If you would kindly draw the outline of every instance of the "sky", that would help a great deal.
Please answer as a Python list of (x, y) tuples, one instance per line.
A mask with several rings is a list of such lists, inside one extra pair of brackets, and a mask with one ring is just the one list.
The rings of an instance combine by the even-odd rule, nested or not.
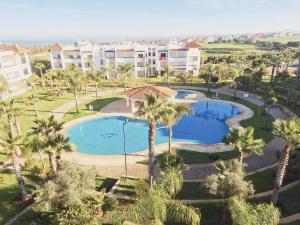
[(149, 38), (204, 35), (209, 34), (229, 34), (292, 30), (300, 31), (300, 0), (0, 0), (0, 40), (45, 39), (43, 40), (64, 39), (98, 39), (102, 40), (140, 38)]

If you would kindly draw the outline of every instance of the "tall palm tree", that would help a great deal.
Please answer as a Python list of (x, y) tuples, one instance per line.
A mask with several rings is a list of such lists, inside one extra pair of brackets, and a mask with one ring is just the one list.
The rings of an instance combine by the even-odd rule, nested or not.
[(300, 145), (300, 124), (298, 121), (294, 120), (284, 121), (286, 120), (275, 120), (273, 123), (273, 134), (281, 138), (285, 141), (285, 146), (281, 154), (279, 166), (278, 165), (277, 173), (275, 181), (275, 185), (271, 201), (276, 205), (278, 200), (279, 191), (283, 181), (286, 171), (289, 159), (290, 153), (292, 148)]
[(29, 105), (34, 107), (36, 114), (37, 119), (39, 117), (39, 113), (38, 110), (37, 105), (39, 102), (38, 96), (34, 94), (33, 93), (30, 97), (29, 95), (28, 101), (29, 99), (28, 103)]
[(133, 65), (129, 63), (125, 63), (127, 64), (123, 64), (118, 67), (118, 70), (122, 77), (124, 86), (124, 93), (126, 90), (126, 81), (127, 77), (129, 77), (133, 70)]
[(200, 212), (196, 209), (190, 206), (185, 205), (185, 204), (178, 200), (173, 199), (176, 192), (180, 191), (182, 184), (182, 175), (177, 171), (167, 171), (164, 175), (153, 188), (151, 188), (145, 196), (138, 198), (134, 204), (129, 205), (121, 211), (117, 211), (117, 210), (107, 213), (104, 221), (110, 224), (120, 225), (131, 224), (130, 222), (141, 224), (152, 224), (161, 225), (165, 223), (174, 224), (199, 225), (201, 216)]
[(191, 113), (191, 109), (190, 105), (186, 104), (174, 104), (170, 103), (169, 107), (173, 107), (174, 109), (174, 113), (172, 114), (165, 114), (163, 118), (163, 121), (164, 125), (168, 127), (168, 135), (169, 139), (168, 144), (168, 151), (171, 152), (172, 133), (172, 126), (174, 126), (183, 116)]
[(275, 74), (275, 72), (278, 73), (278, 71), (282, 61), (283, 61), (283, 55), (280, 53), (275, 53), (277, 54), (273, 54), (270, 59), (270, 64), (272, 67), (271, 79), (271, 83), (272, 85), (274, 80)]
[(200, 70), (200, 75), (203, 76), (206, 82), (207, 90), (207, 92), (210, 92), (210, 86), (211, 78), (213, 75), (215, 71), (214, 65), (211, 63), (210, 62), (207, 66), (207, 67), (201, 69), (200, 67), (201, 72)]
[(35, 125), (30, 129), (32, 129), (30, 133), (31, 134), (37, 135), (40, 140), (43, 144), (40, 146), (43, 146), (43, 151), (45, 151), (48, 155), (49, 160), (52, 172), (55, 174), (57, 173), (57, 168), (56, 157), (55, 152), (56, 154), (56, 149), (51, 148), (50, 144), (49, 146), (50, 141), (48, 140), (53, 140), (63, 128), (63, 122), (59, 122), (55, 120), (53, 115), (46, 119), (38, 119), (34, 121)]
[(45, 172), (46, 167), (45, 163), (43, 159), (41, 150), (43, 149), (45, 144), (43, 142), (39, 136), (35, 135), (34, 136), (34, 137), (29, 140), (28, 139), (27, 147), (29, 147), (32, 151), (33, 152), (38, 152), (40, 160), (42, 164), (44, 170)]
[(91, 80), (94, 82), (95, 91), (96, 95), (96, 98), (98, 98), (98, 85), (99, 85), (101, 81), (103, 76), (106, 72), (105, 70), (102, 70), (98, 73), (90, 73)]
[(254, 153), (258, 155), (262, 155), (263, 153), (264, 141), (261, 139), (255, 139), (254, 136), (254, 128), (252, 127), (248, 127), (244, 128), (240, 127), (241, 128), (236, 128), (232, 129), (228, 135), (224, 138), (225, 143), (229, 144), (233, 144), (235, 150), (239, 151), (240, 155), (239, 157), (239, 161), (242, 162), (244, 157), (252, 153)]
[(60, 133), (59, 133), (49, 138), (48, 145), (52, 147), (55, 151), (55, 155), (58, 156), (60, 156), (62, 152), (72, 152), (73, 150), (73, 149), (72, 145), (69, 144), (70, 138)]
[(43, 75), (43, 70), (47, 67), (42, 63), (36, 63), (34, 66), (35, 68), (39, 70), (41, 78)]
[(6, 79), (1, 75), (0, 76), (0, 91), (1, 95), (0, 96), (0, 100), (2, 100), (4, 96), (4, 92), (5, 93), (9, 91), (9, 85)]
[(21, 134), (21, 130), (19, 122), (18, 117), (23, 114), (23, 109), (18, 105), (14, 99), (11, 100), (6, 102), (1, 102), (0, 105), (0, 115), (6, 117), (7, 120), (6, 120), (10, 128), (10, 131), (13, 136), (14, 137)]
[(10, 131), (9, 131), (6, 137), (1, 137), (0, 140), (0, 148), (1, 150), (6, 152), (10, 157), (14, 171), (15, 174), (17, 178), (21, 193), (22, 199), (22, 201), (26, 201), (29, 197), (26, 190), (25, 185), (24, 179), (21, 173), (21, 171), (19, 163), (17, 160), (17, 149), (20, 149), (23, 145), (23, 140), (21, 136), (16, 136), (14, 137)]
[(138, 110), (135, 114), (137, 117), (146, 119), (148, 121), (149, 127), (148, 141), (149, 147), (148, 158), (149, 156), (149, 181), (151, 187), (153, 184), (154, 162), (154, 149), (155, 139), (156, 129), (156, 125), (163, 122), (163, 117), (164, 119), (165, 115), (174, 113), (174, 108), (169, 105), (166, 101), (162, 99), (157, 96), (149, 94), (150, 95), (146, 95), (146, 100), (144, 101), (139, 101), (137, 102), (137, 106)]
[(76, 107), (76, 113), (79, 113), (79, 106), (78, 99), (78, 95), (82, 88), (81, 79), (81, 72), (77, 70), (77, 69), (70, 70), (71, 72), (69, 82), (70, 88), (73, 93)]
[(169, 78), (171, 73), (173, 69), (172, 68), (169, 64), (166, 64), (163, 68), (163, 70), (167, 80), (167, 84), (169, 87)]

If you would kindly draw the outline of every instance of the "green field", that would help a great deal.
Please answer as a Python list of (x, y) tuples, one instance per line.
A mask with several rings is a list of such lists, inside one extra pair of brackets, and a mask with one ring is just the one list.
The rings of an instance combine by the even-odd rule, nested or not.
[(300, 37), (274, 37), (276, 38), (271, 37), (267, 37), (267, 38), (260, 39), (260, 41), (276, 42), (286, 43), (291, 41), (292, 42), (300, 42)]

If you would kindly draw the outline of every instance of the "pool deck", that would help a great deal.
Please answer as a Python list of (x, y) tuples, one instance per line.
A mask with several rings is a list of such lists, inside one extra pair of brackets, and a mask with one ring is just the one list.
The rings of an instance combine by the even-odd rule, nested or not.
[[(77, 162), (82, 165), (89, 166), (100, 166), (102, 167), (112, 166), (116, 168), (108, 168), (108, 170), (114, 170), (121, 166), (122, 171), (124, 168), (124, 155), (94, 155), (77, 152), (73, 152), (71, 153), (63, 153), (62, 155), (63, 159)], [(131, 118), (135, 118), (129, 107), (126, 106), (126, 102), (125, 98), (111, 103), (102, 108), (102, 109), (99, 113), (89, 116), (80, 118), (69, 122), (65, 124), (63, 132), (65, 132), (70, 128), (86, 121), (102, 118), (116, 116), (123, 116)], [(219, 101), (231, 104), (240, 109), (240, 114), (225, 121), (229, 128), (234, 128), (240, 126), (239, 122), (253, 116), (253, 111), (245, 106), (237, 103), (214, 99), (207, 98), (205, 95), (199, 92), (188, 90), (193, 93), (195, 97), (190, 99), (177, 99), (173, 101), (178, 102), (192, 103), (209, 100), (212, 101)], [(195, 144), (184, 142), (172, 142), (172, 148), (201, 152), (223, 152), (232, 150), (232, 146), (223, 143), (215, 144)], [(145, 149), (135, 153), (131, 153), (127, 155), (127, 162), (129, 166), (139, 165), (144, 166), (136, 163), (146, 159), (147, 159), (148, 149)], [(168, 143), (162, 143), (164, 144), (155, 145), (155, 154), (160, 154), (168, 149)]]

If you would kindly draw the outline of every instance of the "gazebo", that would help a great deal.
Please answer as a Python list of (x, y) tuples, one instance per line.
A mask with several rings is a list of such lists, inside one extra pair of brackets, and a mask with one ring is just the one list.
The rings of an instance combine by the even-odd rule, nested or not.
[(127, 107), (131, 107), (131, 111), (134, 112), (137, 110), (135, 102), (138, 101), (143, 101), (146, 99), (146, 95), (149, 94), (151, 94), (159, 96), (159, 97), (171, 100), (174, 99), (177, 92), (174, 90), (166, 87), (156, 86), (144, 86), (142, 87), (132, 88), (125, 92), (126, 97), (126, 101)]

